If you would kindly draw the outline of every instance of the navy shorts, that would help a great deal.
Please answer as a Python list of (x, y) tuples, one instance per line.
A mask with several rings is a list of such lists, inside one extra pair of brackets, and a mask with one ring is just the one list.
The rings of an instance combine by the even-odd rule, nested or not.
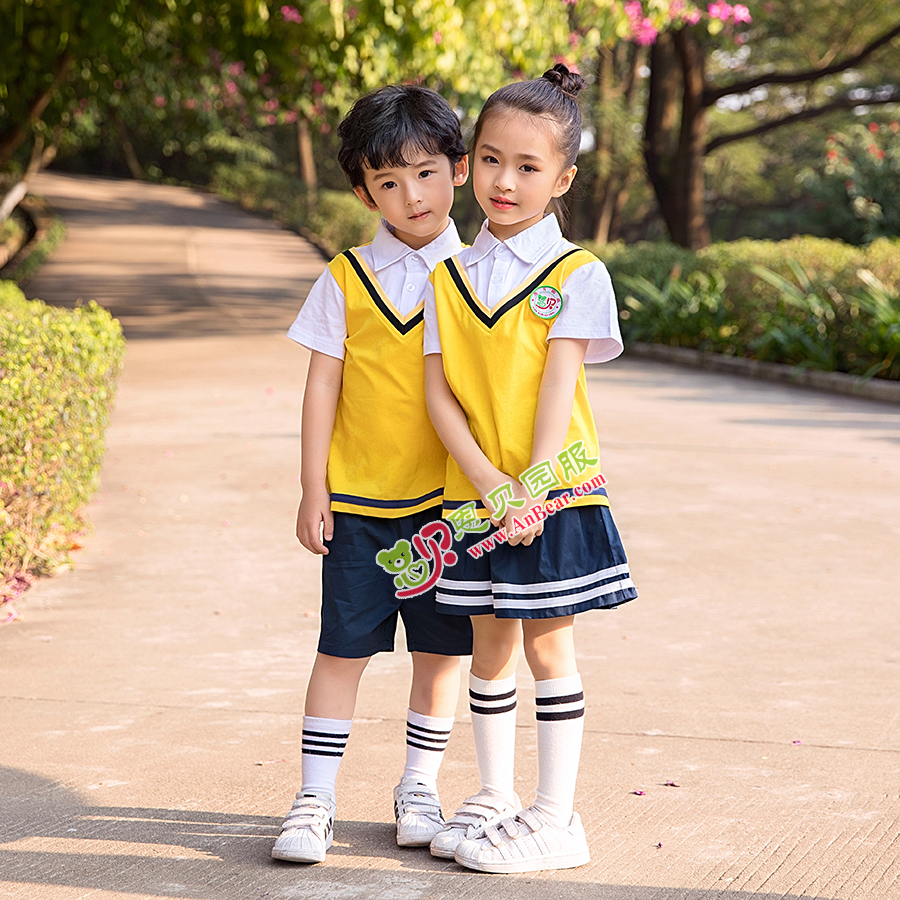
[(378, 565), (375, 555), (383, 550), (392, 548), (400, 538), (410, 540), (423, 526), (440, 518), (440, 506), (429, 510), (393, 519), (338, 512), (333, 513), (334, 533), (332, 540), (326, 543), (330, 552), (323, 557), (321, 626), (318, 650), (323, 654), (344, 658), (365, 658), (378, 652), (393, 651), (398, 612), (404, 622), (407, 650), (451, 656), (471, 655), (472, 649), (472, 630), (468, 618), (443, 614), (436, 610), (434, 587), (422, 594), (404, 599), (397, 599), (393, 576)]
[[(489, 542), (496, 531), (466, 534), (454, 547), (460, 560), (451, 568), (446, 568), (437, 585), (437, 608), (442, 612), (459, 615), (493, 615), (498, 618), (552, 618), (566, 616), (592, 609), (612, 608), (637, 597), (620, 537), (608, 507), (596, 505), (564, 509), (544, 519), (544, 531), (527, 546), (497, 542), (489, 552), (484, 545), (485, 535)], [(480, 543), (482, 552), (473, 555), (468, 548), (477, 550)]]

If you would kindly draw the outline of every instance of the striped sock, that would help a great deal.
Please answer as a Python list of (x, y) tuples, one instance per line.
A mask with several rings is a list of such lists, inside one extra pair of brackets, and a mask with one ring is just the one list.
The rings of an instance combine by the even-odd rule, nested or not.
[(407, 743), (406, 764), (403, 775), (411, 777), (434, 788), (439, 770), (454, 722), (454, 717), (442, 718), (427, 716), (408, 709), (407, 718)]
[(514, 797), (514, 784), (513, 780), (516, 719), (516, 686), (515, 675), (500, 680), (486, 681), (469, 674), (469, 697), (474, 741), (482, 791), (494, 793), (508, 799)]
[(534, 806), (550, 821), (564, 827), (569, 825), (573, 813), (575, 788), (582, 742), (585, 704), (581, 678), (577, 675), (535, 682), (538, 762), (538, 783)]
[(302, 782), (301, 793), (327, 794), (334, 800), (336, 796), (336, 779), (353, 721), (304, 716), (303, 721), (302, 748)]

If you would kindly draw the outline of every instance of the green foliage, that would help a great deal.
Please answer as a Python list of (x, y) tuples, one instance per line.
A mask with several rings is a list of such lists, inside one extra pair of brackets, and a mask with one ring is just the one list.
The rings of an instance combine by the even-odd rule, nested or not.
[(65, 563), (85, 525), (80, 511), (94, 491), (104, 450), (103, 437), (115, 394), (115, 381), (125, 351), (119, 323), (94, 303), (70, 311), (27, 300), (15, 284), (0, 281), (0, 600), (13, 593), (30, 573), (43, 574)]
[(38, 233), (32, 241), (21, 251), (25, 258), (9, 266), (10, 272), (4, 271), (4, 276), (14, 283), (24, 283), (38, 270), (64, 240), (66, 233), (66, 228), (62, 219), (57, 216), (53, 216), (46, 230)]
[(859, 122), (828, 137), (824, 162), (801, 173), (800, 180), (818, 201), (823, 213), (831, 222), (831, 231), (843, 234), (856, 243), (866, 243), (883, 236), (900, 236), (900, 122), (894, 120), (884, 123), (873, 120), (866, 123)]
[(215, 169), (211, 187), (218, 195), (252, 211), (263, 212), (295, 230), (307, 229), (315, 235), (326, 250), (333, 255), (348, 247), (357, 246), (372, 239), (380, 217), (367, 209), (352, 192), (325, 190), (317, 192), (315, 204), (311, 204), (303, 183), (297, 178), (250, 164), (237, 166), (221, 165)]
[(878, 240), (865, 249), (817, 238), (798, 238), (781, 242), (744, 241), (713, 245), (695, 254), (676, 255), (670, 245), (644, 245), (639, 248), (616, 248), (608, 259), (619, 299), (622, 330), (626, 340), (661, 343), (857, 375), (900, 380), (900, 241)]

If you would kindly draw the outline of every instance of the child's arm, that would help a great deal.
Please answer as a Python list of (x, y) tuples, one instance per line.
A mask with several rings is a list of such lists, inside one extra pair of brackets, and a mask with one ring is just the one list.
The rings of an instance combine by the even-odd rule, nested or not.
[(297, 515), (296, 534), (301, 544), (313, 553), (325, 554), (329, 552), (321, 538), (329, 540), (333, 537), (333, 518), (330, 506), (330, 497), (326, 485), (327, 464), (342, 381), (343, 360), (312, 350), (302, 409), (301, 438), (301, 478), (302, 496)]
[(425, 356), (425, 388), (428, 411), (436, 431), (447, 450), (479, 493), (482, 501), (488, 510), (492, 512), (492, 507), (486, 495), (499, 485), (512, 481), (515, 487), (516, 480), (497, 469), (488, 459), (482, 451), (471, 432), (466, 415), (452, 391), (445, 377), (441, 353), (433, 353)]
[[(554, 461), (563, 448), (570, 424), (577, 382), (588, 345), (588, 340), (569, 338), (556, 338), (549, 341), (549, 347), (541, 382), (535, 419), (530, 467), (546, 460)], [(542, 521), (509, 537), (509, 544), (522, 542), (528, 544), (544, 530)], [(516, 496), (525, 496), (527, 509), (546, 498), (546, 494), (537, 498), (530, 498), (523, 486)]]

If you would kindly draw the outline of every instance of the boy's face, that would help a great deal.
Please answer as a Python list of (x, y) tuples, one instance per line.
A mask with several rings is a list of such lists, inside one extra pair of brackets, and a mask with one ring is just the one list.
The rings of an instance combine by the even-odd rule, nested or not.
[(414, 249), (420, 249), (440, 235), (447, 226), (455, 188), (464, 184), (468, 176), (468, 163), (465, 157), (454, 166), (447, 156), (416, 149), (405, 155), (408, 165), (379, 169), (364, 168), (365, 188), (359, 186), (353, 190), (369, 209), (380, 211), (385, 220), (393, 227), (395, 237)]

